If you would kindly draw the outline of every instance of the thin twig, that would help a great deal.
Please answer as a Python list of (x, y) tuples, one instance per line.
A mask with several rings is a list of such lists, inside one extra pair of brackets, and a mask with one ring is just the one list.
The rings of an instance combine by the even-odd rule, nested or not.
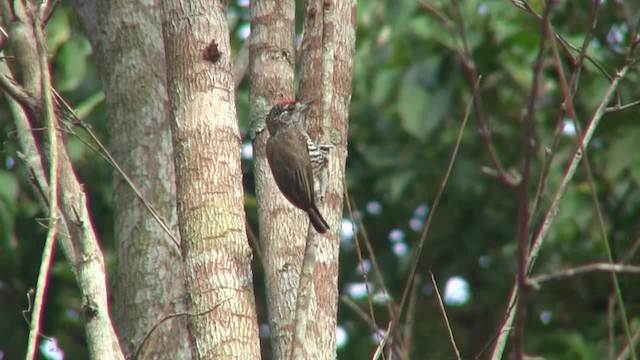
[(416, 315), (416, 306), (418, 299), (418, 289), (422, 280), (418, 274), (415, 280), (413, 283), (413, 287), (408, 302), (406, 317), (404, 325), (404, 329), (403, 334), (404, 334), (403, 353), (405, 359), (410, 359), (410, 352), (412, 347), (413, 341), (413, 331), (415, 323)]
[(356, 315), (370, 328), (373, 333), (377, 332), (379, 330), (367, 313), (363, 310), (349, 297), (345, 295), (341, 295), (340, 300), (348, 307), (353, 310)]
[(145, 343), (157, 328), (165, 322), (171, 319), (182, 316), (198, 316), (205, 315), (217, 309), (223, 304), (231, 298), (228, 298), (223, 300), (212, 308), (203, 311), (198, 313), (182, 312), (168, 315), (163, 318), (151, 327), (151, 328), (145, 335), (136, 349), (132, 358), (133, 359), (138, 359), (140, 352), (143, 348)]
[(545, 6), (539, 38), (539, 47), (537, 57), (533, 67), (532, 82), (527, 109), (522, 124), (523, 128), (522, 145), (522, 178), (516, 189), (516, 193), (518, 201), (517, 242), (517, 260), (518, 274), (517, 279), (521, 292), (517, 299), (516, 316), (515, 320), (513, 344), (516, 359), (522, 359), (524, 355), (523, 345), (524, 337), (524, 323), (525, 317), (524, 306), (527, 300), (528, 288), (526, 282), (527, 258), (530, 242), (530, 225), (531, 217), (530, 208), (529, 185), (531, 178), (531, 165), (534, 153), (533, 144), (535, 139), (534, 130), (535, 125), (534, 118), (536, 110), (536, 104), (538, 97), (539, 80), (543, 64), (547, 39), (549, 35), (548, 28), (549, 20), (553, 3), (553, 0), (547, 0)]
[[(42, 256), (41, 264), (38, 276), (33, 315), (31, 320), (26, 359), (35, 359), (37, 341), (40, 330), (40, 323), (44, 299), (55, 243), (58, 218), (58, 162), (56, 120), (52, 105), (52, 98), (49, 85), (51, 81), (46, 54), (47, 52), (42, 27), (42, 15), (40, 12), (35, 20), (34, 30), (40, 54), (40, 63), (43, 116), (47, 131), (49, 160), (49, 219), (48, 230)], [(41, 11), (44, 11), (47, 1), (41, 5)]]
[[(462, 63), (470, 88), (471, 92), (475, 94), (473, 98), (473, 108), (474, 118), (478, 127), (482, 145), (489, 158), (492, 166), (490, 173), (496, 176), (509, 187), (513, 187), (517, 185), (518, 181), (517, 177), (506, 171), (499, 158), (495, 150), (491, 141), (491, 132), (489, 124), (484, 119), (479, 92), (479, 80), (468, 44), (466, 37), (464, 21), (457, 1), (453, 2), (457, 17), (457, 23), (453, 23), (431, 6), (422, 1), (417, 4), (425, 11), (433, 16), (451, 33), (454, 45), (454, 50)], [(457, 43), (462, 41), (462, 46)]]
[(628, 358), (631, 353), (632, 357), (635, 352), (635, 350), (634, 349), (637, 343), (640, 338), (640, 328), (638, 328), (635, 332), (632, 338), (632, 341), (624, 347), (620, 354), (616, 357), (616, 360), (624, 360)]
[[(550, 147), (545, 149), (545, 161), (539, 181), (536, 190), (531, 208), (531, 214), (532, 218), (537, 214), (546, 188), (548, 175), (550, 174), (551, 166), (555, 156), (555, 152), (559, 144), (561, 135), (564, 127), (564, 110), (558, 118), (557, 124)], [(528, 233), (531, 234), (532, 230), (532, 224), (530, 221)]]
[(595, 264), (590, 264), (567, 269), (547, 274), (536, 275), (528, 278), (528, 283), (535, 287), (540, 287), (540, 284), (544, 282), (569, 278), (578, 275), (591, 272), (627, 273), (628, 274), (640, 274), (640, 266), (606, 263), (593, 263)]
[(620, 112), (636, 106), (640, 105), (640, 100), (636, 100), (628, 104), (622, 105), (617, 104), (617, 105), (611, 107), (607, 107), (604, 112), (611, 113)]
[[(170, 238), (172, 242), (174, 251), (181, 257), (180, 244), (178, 238), (171, 230), (167, 224), (166, 220), (161, 216), (155, 208), (146, 198), (139, 189), (135, 183), (122, 168), (91, 129), (90, 126), (83, 121), (76, 115), (74, 111), (64, 100), (60, 95), (54, 92), (58, 103), (65, 115), (69, 116), (74, 124), (79, 126), (86, 131), (93, 141), (97, 144), (100, 151), (109, 164), (122, 176), (125, 181), (152, 216)], [(92, 146), (91, 149), (95, 150)]]
[[(339, 299), (345, 305), (352, 310), (353, 310), (354, 314), (364, 322), (375, 335), (380, 329), (374, 324), (372, 320), (369, 316), (363, 309), (358, 306), (356, 302), (349, 297), (345, 295), (341, 295)], [(388, 328), (388, 334), (391, 330), (394, 327), (390, 321)], [(399, 357), (400, 353), (391, 349), (391, 351)]]
[[(364, 265), (364, 260), (362, 256), (362, 252), (360, 246), (358, 231), (354, 231), (354, 237), (356, 253), (359, 264), (364, 282), (367, 296), (367, 301), (368, 305), (369, 315), (375, 327), (378, 328), (378, 327), (373, 308), (373, 295), (371, 291), (369, 282)], [(351, 217), (353, 222), (353, 213), (351, 207), (351, 202), (346, 183), (346, 181), (343, 181), (343, 188), (345, 195), (347, 208)], [(383, 353), (382, 355), (384, 360), (385, 358)]]
[[(520, 293), (519, 289), (518, 281), (515, 281), (509, 299), (505, 316), (500, 329), (497, 334), (497, 338), (491, 339), (495, 341), (494, 349), (490, 358), (492, 360), (499, 360), (503, 359), (503, 354), (510, 334), (513, 329), (512, 325), (515, 317), (517, 306), (517, 300)], [(479, 358), (478, 354), (477, 358)]]
[[(557, 190), (550, 206), (546, 213), (541, 226), (536, 235), (533, 242), (528, 261), (530, 269), (534, 264), (541, 247), (541, 243), (546, 237), (550, 229), (552, 223), (559, 211), (559, 205), (565, 193), (567, 187), (574, 175), (581, 157), (583, 153), (577, 148), (565, 172), (565, 174)], [(589, 143), (605, 112), (606, 105), (613, 96), (619, 84), (633, 66), (633, 62), (628, 61), (625, 65), (614, 77), (610, 85), (590, 119), (588, 126), (583, 137), (583, 147)]]
[(446, 312), (441, 296), (439, 292), (437, 284), (433, 273), (430, 272), (431, 279), (433, 284), (437, 300), (446, 326), (451, 343), (456, 355), (457, 360), (461, 360), (461, 356), (457, 346), (455, 340)]
[[(453, 147), (448, 163), (447, 168), (444, 174), (434, 200), (421, 235), (412, 260), (409, 273), (405, 285), (399, 308), (398, 318), (400, 318), (412, 286), (416, 273), (417, 268), (424, 245), (426, 241), (426, 237), (442, 196), (450, 174), (452, 170), (462, 138), (471, 109), (474, 102), (473, 99), (478, 94), (474, 92), (471, 99), (468, 104)], [(479, 86), (480, 77), (475, 87)]]
[(305, 358), (307, 356), (304, 355), (307, 326), (309, 318), (309, 306), (311, 295), (311, 290), (313, 278), (313, 272), (316, 260), (319, 240), (320, 235), (309, 225), (307, 238), (301, 271), (298, 285), (295, 311), (294, 318), (294, 329), (292, 338), (290, 358), (292, 360)]
[[(571, 80), (571, 96), (573, 97), (577, 91), (581, 72), (583, 65), (584, 59), (586, 58), (589, 46), (592, 42), (591, 40), (596, 27), (598, 14), (600, 9), (601, 1), (592, 1), (593, 5), (591, 13), (590, 25), (585, 35), (579, 54), (577, 58), (574, 62), (574, 69)], [(549, 25), (549, 31), (553, 31)]]
[[(578, 63), (569, 50), (572, 50), (579, 53), (579, 57), (583, 56), (593, 65), (597, 68), (600, 73), (604, 75), (607, 79), (611, 81), (612, 77), (602, 65), (595, 59), (588, 54), (585, 50), (583, 55), (583, 48), (580, 48), (573, 45), (560, 34), (558, 33), (552, 28), (551, 31), (553, 33), (554, 37), (559, 43), (564, 51), (564, 55), (572, 59), (573, 63)], [(529, 3), (525, 1), (520, 1), (517, 3), (513, 0), (512, 1), (518, 8), (528, 12), (536, 18), (540, 22), (542, 21), (542, 17), (535, 9), (531, 7)], [(592, 16), (591, 28), (595, 27), (594, 21), (597, 20)], [(601, 0), (596, 2), (601, 3)]]
[[(607, 257), (612, 265), (614, 261), (599, 201), (597, 195), (594, 178), (588, 160), (588, 156), (585, 149), (576, 113), (570, 92), (559, 56), (555, 42), (551, 42), (551, 47), (554, 60), (558, 75), (558, 79), (564, 95), (566, 108), (574, 124), (575, 134), (578, 144), (579, 150), (583, 154), (582, 159), (583, 168), (587, 178), (594, 208), (595, 208), (596, 217)], [(611, 278), (617, 297), (621, 315), (623, 322), (623, 328), (628, 342), (631, 343), (632, 337), (619, 283), (615, 272), (611, 272)], [(636, 360), (635, 350), (631, 352), (632, 360)], [(638, 35), (635, 34), (631, 36), (633, 38)]]
[[(573, 178), (577, 169), (578, 164), (582, 156), (582, 152), (577, 148), (566, 170), (562, 180), (542, 221), (542, 223), (532, 243), (528, 258), (528, 273), (532, 270), (543, 243), (559, 210), (559, 206), (564, 196), (567, 187)], [(629, 49), (626, 64), (613, 77), (611, 82), (607, 90), (600, 101), (598, 106), (592, 115), (582, 140), (583, 146), (588, 145), (605, 112), (606, 106), (613, 96), (620, 83), (632, 67), (634, 63), (632, 57), (635, 50), (635, 46)], [(512, 293), (509, 303), (508, 310), (497, 340), (491, 359), (501, 359), (505, 344), (512, 327), (513, 319), (513, 314), (516, 307), (511, 304), (518, 296), (519, 292), (519, 288), (516, 283), (512, 289)]]
[[(363, 242), (367, 251), (368, 259), (371, 261), (373, 274), (378, 285), (385, 293), (389, 298), (386, 303), (389, 316), (394, 323), (397, 321), (397, 305), (390, 293), (382, 275), (381, 268), (379, 264), (374, 250), (370, 240), (364, 223), (360, 217), (357, 221), (357, 231), (355, 235), (361, 233)], [(354, 213), (358, 211), (358, 207), (354, 200), (351, 199), (345, 182), (343, 185), (344, 189), (345, 201), (348, 213), (352, 223), (355, 221)], [(357, 247), (358, 243), (359, 238), (355, 237)]]
[(391, 321), (388, 325), (387, 330), (384, 336), (380, 341), (372, 358), (372, 360), (376, 360), (380, 358), (382, 356), (383, 360), (385, 358), (384, 351), (385, 346), (388, 340), (390, 335), (390, 331), (393, 324)]

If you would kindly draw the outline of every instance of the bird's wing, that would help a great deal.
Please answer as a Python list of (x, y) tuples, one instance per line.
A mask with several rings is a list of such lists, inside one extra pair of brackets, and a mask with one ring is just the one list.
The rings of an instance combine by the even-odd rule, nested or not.
[[(313, 174), (309, 155), (306, 146), (306, 141), (302, 135), (295, 132), (280, 133), (273, 139), (270, 138), (266, 146), (267, 156), (272, 173), (273, 172), (276, 183), (283, 194), (293, 205), (306, 211), (314, 201)], [(300, 153), (285, 151), (292, 148), (305, 149)], [(303, 146), (299, 145), (302, 141)]]

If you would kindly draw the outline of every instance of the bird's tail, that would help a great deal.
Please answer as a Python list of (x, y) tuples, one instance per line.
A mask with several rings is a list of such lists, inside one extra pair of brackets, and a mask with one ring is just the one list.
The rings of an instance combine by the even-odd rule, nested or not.
[(314, 228), (318, 233), (323, 234), (327, 232), (330, 228), (328, 224), (325, 219), (324, 219), (315, 205), (314, 205), (307, 211), (309, 216), (310, 222)]

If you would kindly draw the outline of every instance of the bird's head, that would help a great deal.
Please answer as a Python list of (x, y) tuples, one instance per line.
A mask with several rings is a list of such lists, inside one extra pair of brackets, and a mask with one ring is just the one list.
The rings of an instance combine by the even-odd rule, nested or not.
[(276, 105), (274, 105), (267, 116), (266, 123), (269, 133), (273, 136), (281, 129), (286, 128), (295, 121), (299, 120), (299, 116), (296, 116), (307, 110), (311, 102), (296, 102), (290, 99), (280, 100)]

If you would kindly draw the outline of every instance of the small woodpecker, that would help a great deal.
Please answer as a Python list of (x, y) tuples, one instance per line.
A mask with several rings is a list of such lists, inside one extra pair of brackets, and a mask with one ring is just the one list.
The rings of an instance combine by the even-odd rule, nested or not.
[(266, 124), (270, 135), (266, 147), (268, 162), (277, 185), (284, 196), (296, 207), (306, 212), (312, 225), (318, 233), (324, 233), (329, 230), (329, 226), (317, 208), (315, 200), (321, 190), (320, 177), (321, 170), (327, 163), (329, 149), (333, 146), (323, 145), (318, 146), (314, 143), (302, 126), (302, 115), (308, 108), (309, 103), (297, 103), (291, 100), (283, 100), (274, 106), (270, 111), (266, 119)]

